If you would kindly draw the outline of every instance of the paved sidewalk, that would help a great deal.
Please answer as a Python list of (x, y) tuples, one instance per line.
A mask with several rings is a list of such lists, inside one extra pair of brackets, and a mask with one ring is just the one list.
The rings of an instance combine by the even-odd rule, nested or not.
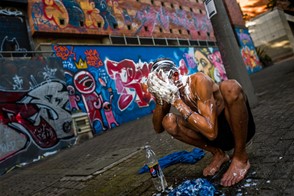
[[(160, 158), (161, 157), (176, 151), (193, 149), (193, 147), (175, 140), (165, 133), (157, 134), (152, 130), (151, 115), (135, 121), (124, 124), (101, 135), (68, 149), (24, 167), (16, 169), (0, 177), (0, 195), (100, 195), (146, 195), (150, 196), (156, 193), (148, 173), (138, 174), (137, 172), (144, 164), (144, 154), (141, 148), (146, 144), (150, 144)], [(226, 188), (219, 186), (220, 177), (211, 180), (218, 190), (218, 195), (292, 195), (294, 191), (294, 64), (294, 57), (278, 63), (250, 76), (260, 103), (252, 109), (257, 128), (257, 132), (249, 151), (251, 162), (251, 168), (246, 178), (234, 187)], [(174, 187), (187, 179), (194, 179), (202, 177), (202, 170), (209, 162), (210, 154), (206, 154), (204, 158), (194, 165), (184, 164), (177, 164), (164, 169), (168, 184)]]

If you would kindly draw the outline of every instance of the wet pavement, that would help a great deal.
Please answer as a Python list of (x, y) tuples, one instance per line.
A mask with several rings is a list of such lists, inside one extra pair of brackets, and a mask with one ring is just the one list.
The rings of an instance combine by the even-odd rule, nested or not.
[[(146, 195), (150, 196), (157, 194), (148, 173), (138, 174), (138, 170), (144, 165), (144, 155), (142, 147), (147, 144), (152, 146), (158, 157), (162, 157), (173, 152), (184, 150), (191, 151), (193, 147), (177, 141), (165, 133), (155, 134), (152, 128), (151, 114), (138, 120), (127, 123), (84, 142), (28, 165), (15, 169), (0, 177), (0, 195), (104, 195)], [(214, 178), (207, 178), (217, 189), (216, 195), (293, 195), (294, 189), (294, 58), (290, 58), (264, 69), (257, 73), (250, 75), (259, 103), (252, 110), (257, 129), (253, 142), (248, 148), (251, 163), (251, 167), (246, 178), (235, 186), (227, 188), (219, 185), (221, 175), (229, 165), (224, 165), (219, 175)], [(174, 188), (185, 180), (190, 179), (202, 178), (202, 170), (209, 162), (211, 155), (206, 153), (205, 157), (195, 164), (175, 164), (163, 170), (169, 186)]]

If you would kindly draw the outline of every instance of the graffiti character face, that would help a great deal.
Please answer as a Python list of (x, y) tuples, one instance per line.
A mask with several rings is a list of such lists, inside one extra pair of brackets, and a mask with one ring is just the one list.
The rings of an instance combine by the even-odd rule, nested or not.
[(107, 8), (107, 4), (105, 0), (101, 0), (100, 2), (100, 6), (102, 10), (105, 10)]
[(89, 72), (85, 71), (81, 71), (77, 73), (74, 78), (74, 82), (75, 86), (80, 93), (87, 94), (92, 93), (95, 89), (96, 87), (94, 77)]
[(90, 2), (90, 8), (95, 9), (95, 3), (94, 2)]
[(47, 5), (53, 5), (54, 4), (54, 0), (43, 0), (43, 2)]
[(208, 75), (209, 75), (210, 71), (210, 70), (213, 66), (212, 65), (206, 56), (201, 52), (197, 50), (195, 53), (195, 57), (198, 63), (198, 71), (200, 71)]
[(67, 85), (67, 88), (69, 95), (74, 95), (75, 94), (75, 90), (74, 87), (69, 85), (68, 87)]
[(105, 102), (103, 105), (103, 109), (106, 111), (111, 111), (112, 109), (112, 107), (110, 103), (109, 102)]

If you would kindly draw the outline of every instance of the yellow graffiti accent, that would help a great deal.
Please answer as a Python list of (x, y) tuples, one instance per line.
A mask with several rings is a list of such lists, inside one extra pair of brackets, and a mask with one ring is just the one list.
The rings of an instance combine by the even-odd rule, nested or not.
[(75, 62), (76, 67), (79, 69), (87, 69), (88, 67), (87, 62), (82, 60), (81, 57), (78, 62), (78, 63)]
[(251, 50), (250, 48), (246, 46), (246, 47), (242, 49), (242, 56), (246, 65), (252, 68), (256, 67), (258, 64), (257, 56), (255, 52), (255, 50)]
[(64, 28), (68, 25), (69, 21), (69, 18), (68, 13), (65, 7), (61, 1), (59, 0), (43, 0), (44, 4), (44, 13), (46, 17), (50, 20), (53, 20), (60, 28)]
[(77, 1), (80, 5), (80, 6), (84, 13), (85, 17), (85, 26), (88, 27), (102, 28), (104, 25), (104, 20), (100, 13), (99, 9), (95, 8), (95, 3), (88, 0), (79, 0)]

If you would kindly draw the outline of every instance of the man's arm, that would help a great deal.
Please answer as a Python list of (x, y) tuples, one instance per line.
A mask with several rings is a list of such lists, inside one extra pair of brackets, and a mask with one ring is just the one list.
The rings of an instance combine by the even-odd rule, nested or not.
[(148, 76), (148, 78), (147, 83), (149, 92), (155, 97), (156, 102), (156, 106), (154, 111), (152, 120), (154, 129), (157, 133), (160, 133), (164, 131), (164, 129), (162, 125), (162, 121), (164, 117), (170, 110), (171, 104), (163, 100), (162, 93), (165, 89), (164, 90), (164, 85), (160, 84), (161, 81), (156, 74), (152, 73), (151, 72)]
[(197, 83), (191, 83), (191, 93), (195, 95), (195, 100), (197, 94), (198, 98), (197, 103), (198, 111), (194, 111), (180, 99), (178, 99), (174, 102), (173, 106), (181, 113), (184, 118), (189, 124), (193, 130), (199, 132), (210, 140), (216, 139), (217, 133), (217, 116), (216, 109), (215, 100), (213, 96), (213, 88), (214, 82), (205, 76), (201, 76), (197, 78)]
[(157, 104), (156, 105), (153, 115), (152, 119), (154, 130), (158, 133), (160, 133), (164, 131), (164, 129), (162, 125), (162, 121), (164, 117), (170, 110), (171, 104), (169, 104), (165, 102), (163, 102), (163, 105)]

